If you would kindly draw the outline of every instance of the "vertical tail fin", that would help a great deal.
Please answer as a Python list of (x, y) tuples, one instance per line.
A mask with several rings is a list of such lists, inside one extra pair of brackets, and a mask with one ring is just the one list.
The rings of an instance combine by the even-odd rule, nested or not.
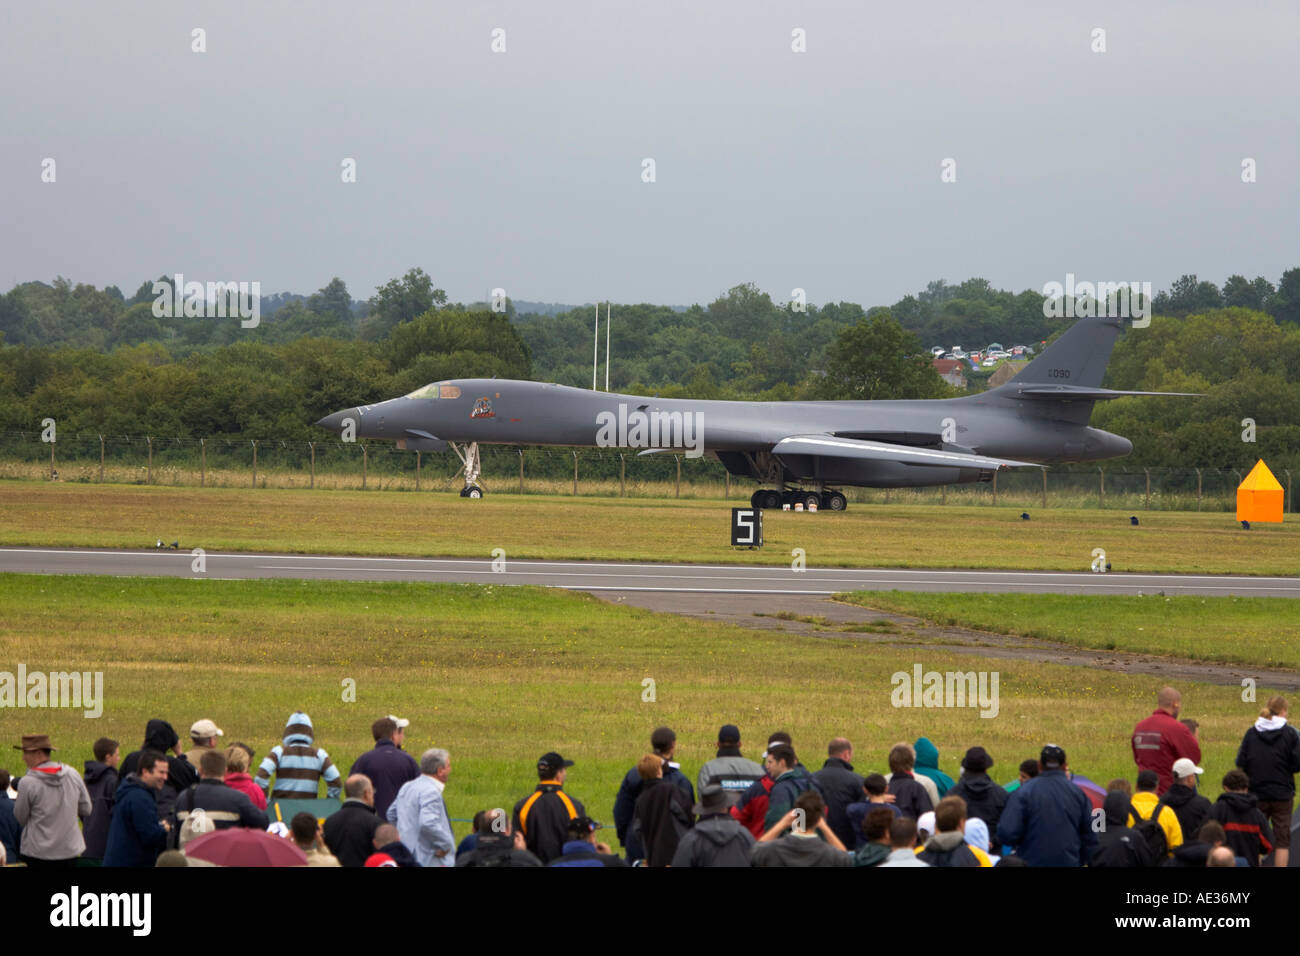
[(1115, 343), (1123, 328), (1123, 321), (1115, 318), (1085, 318), (1078, 321), (1034, 359), (1010, 382), (992, 391), (997, 393), (1027, 384), (1069, 385), (1095, 388), (1101, 385)]

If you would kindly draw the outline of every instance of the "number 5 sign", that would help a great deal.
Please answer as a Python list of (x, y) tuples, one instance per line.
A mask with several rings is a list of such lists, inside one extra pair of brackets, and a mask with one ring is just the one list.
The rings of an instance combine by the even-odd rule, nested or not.
[(748, 508), (732, 508), (731, 513), (731, 546), (736, 547), (744, 547), (757, 548), (763, 546), (762, 519), (762, 509)]

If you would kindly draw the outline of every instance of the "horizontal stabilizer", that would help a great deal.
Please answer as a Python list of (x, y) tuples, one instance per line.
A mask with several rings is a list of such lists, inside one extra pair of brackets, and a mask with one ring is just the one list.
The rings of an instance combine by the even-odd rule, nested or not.
[(771, 452), (777, 455), (807, 455), (891, 462), (901, 464), (982, 469), (1020, 467), (1042, 467), (1036, 463), (997, 458), (969, 453), (905, 446), (881, 442), (844, 438), (831, 435), (790, 436), (777, 442)]
[(1066, 401), (1100, 401), (1132, 396), (1153, 396), (1198, 397), (1203, 393), (1184, 393), (1116, 390), (1080, 386), (1033, 384), (1027, 384), (1016, 388), (1014, 381), (1009, 384), (1012, 392), (1020, 397), (1031, 399)]

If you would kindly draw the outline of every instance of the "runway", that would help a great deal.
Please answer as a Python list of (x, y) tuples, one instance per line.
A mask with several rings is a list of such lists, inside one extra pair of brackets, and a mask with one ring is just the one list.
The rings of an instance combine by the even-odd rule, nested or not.
[(1300, 598), (1300, 578), (992, 570), (829, 568), (810, 567), (800, 571), (774, 566), (588, 562), (504, 559), (495, 570), (493, 558), (404, 558), (220, 552), (205, 553), (203, 572), (193, 571), (194, 556), (188, 551), (25, 548), (0, 548), (0, 572), (160, 576), (225, 579), (284, 578), (533, 585), (591, 592), (640, 592), (824, 596), (843, 591), (882, 590), (945, 592), (1240, 596)]

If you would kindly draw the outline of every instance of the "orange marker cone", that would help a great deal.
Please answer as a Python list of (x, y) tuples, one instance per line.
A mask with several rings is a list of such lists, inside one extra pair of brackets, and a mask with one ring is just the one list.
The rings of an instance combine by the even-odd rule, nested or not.
[(1283, 519), (1283, 488), (1261, 459), (1257, 463), (1237, 489), (1237, 521), (1282, 523)]

